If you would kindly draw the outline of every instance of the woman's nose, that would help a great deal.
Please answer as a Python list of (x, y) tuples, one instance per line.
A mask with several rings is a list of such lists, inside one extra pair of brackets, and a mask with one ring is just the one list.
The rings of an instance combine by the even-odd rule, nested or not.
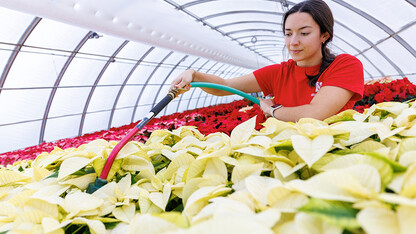
[(295, 45), (299, 44), (299, 39), (297, 35), (293, 35), (290, 39), (290, 43), (291, 45)]

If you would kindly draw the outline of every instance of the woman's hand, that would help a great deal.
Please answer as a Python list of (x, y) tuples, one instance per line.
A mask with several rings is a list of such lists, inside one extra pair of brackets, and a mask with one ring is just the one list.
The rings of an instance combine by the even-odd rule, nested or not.
[(170, 88), (171, 90), (174, 89), (185, 89), (187, 92), (191, 87), (190, 83), (193, 81), (194, 76), (196, 72), (195, 70), (190, 69), (183, 72), (176, 78), (172, 81)]
[(260, 107), (266, 117), (273, 117), (270, 114), (271, 105), (272, 107), (274, 104), (272, 100), (273, 99), (261, 99), (260, 97)]

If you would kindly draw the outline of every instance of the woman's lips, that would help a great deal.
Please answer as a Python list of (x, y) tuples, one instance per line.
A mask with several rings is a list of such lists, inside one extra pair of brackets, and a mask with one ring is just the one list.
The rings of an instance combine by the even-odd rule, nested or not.
[(297, 54), (301, 52), (303, 50), (291, 50), (292, 54)]

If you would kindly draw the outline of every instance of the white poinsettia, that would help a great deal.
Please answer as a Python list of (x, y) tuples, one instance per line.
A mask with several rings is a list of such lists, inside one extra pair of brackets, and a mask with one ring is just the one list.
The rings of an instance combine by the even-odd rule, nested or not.
[(245, 203), (237, 200), (235, 200), (230, 197), (217, 197), (211, 199), (209, 204), (201, 209), (199, 213), (192, 218), (191, 223), (193, 225), (197, 223), (202, 222), (213, 217), (214, 215), (223, 214), (233, 214), (240, 213), (255, 214), (254, 210)]
[(330, 224), (314, 216), (305, 213), (299, 212), (301, 213), (296, 214), (293, 224), (297, 234), (341, 234), (343, 230), (339, 227)]
[(82, 190), (86, 190), (89, 184), (94, 182), (97, 178), (96, 173), (90, 173), (85, 175), (79, 176), (69, 176), (62, 180), (58, 182), (59, 184), (66, 185), (71, 185), (76, 187)]
[(188, 198), (183, 212), (186, 216), (191, 217), (197, 214), (203, 207), (207, 205), (210, 199), (219, 196), (223, 195), (231, 191), (231, 189), (226, 187), (223, 185), (220, 185), (216, 186), (209, 186), (203, 187), (197, 190)]
[(58, 178), (58, 180), (61, 180), (74, 173), (83, 168), (95, 160), (98, 157), (91, 158), (76, 156), (72, 156), (74, 157), (69, 157), (63, 161), (59, 169)]
[(292, 138), (290, 137), (294, 135), (299, 135), (299, 131), (294, 128), (288, 128), (286, 129), (285, 129), (278, 134), (272, 138), (272, 142), (269, 144), (272, 145), (281, 142), (288, 141)]
[(193, 146), (203, 149), (208, 145), (208, 142), (204, 141), (202, 141), (196, 137), (192, 135), (187, 135), (178, 142), (173, 146), (172, 145), (172, 150), (176, 151), (186, 149)]
[[(100, 173), (109, 154), (118, 142), (98, 140), (74, 148), (64, 149), (56, 148), (50, 153), (41, 153), (34, 162), (24, 161), (0, 169), (0, 232), (35, 232), (61, 233), (72, 225), (82, 228), (88, 228), (91, 233), (170, 233), (210, 233), (214, 232), (241, 233), (253, 230), (257, 233), (342, 233), (344, 227), (352, 231), (360, 226), (368, 233), (380, 233), (387, 232), (410, 233), (414, 230), (416, 202), (416, 137), (414, 101), (411, 108), (406, 104), (387, 103), (373, 106), (363, 114), (349, 112), (325, 122), (306, 118), (294, 123), (287, 123), (271, 118), (266, 121), (262, 130), (256, 132), (254, 118), (239, 125), (230, 136), (219, 132), (204, 136), (194, 127), (182, 127), (173, 131), (156, 130), (145, 144), (132, 141), (120, 152), (113, 164), (107, 179), (108, 183), (92, 194), (88, 194), (83, 191)], [(166, 211), (170, 209), (183, 210), (183, 212)], [(104, 224), (120, 222), (117, 226)], [(347, 212), (333, 215), (337, 211)]]
[(229, 149), (223, 148), (212, 152), (210, 151), (205, 154), (202, 154), (195, 159), (197, 160), (192, 161), (188, 167), (184, 181), (188, 181), (194, 178), (201, 177), (204, 175), (213, 174), (215, 171), (219, 173), (217, 175), (225, 180), (224, 183), (226, 182), (227, 176), (227, 171), (223, 159), (224, 157), (228, 157), (229, 153)]
[(236, 149), (233, 151), (239, 153), (243, 154), (246, 154), (258, 157), (265, 157), (267, 156), (265, 150), (265, 148), (261, 146), (247, 146), (249, 147), (238, 148), (240, 149)]
[(357, 214), (357, 220), (360, 224), (366, 233), (373, 234), (383, 234), (398, 233), (407, 234), (413, 233), (416, 228), (416, 224), (414, 221), (416, 218), (416, 208), (414, 207), (403, 205), (401, 205), (396, 208), (396, 212), (390, 208), (386, 207), (373, 207), (365, 208)]
[(296, 130), (293, 123), (281, 121), (276, 119), (277, 118), (268, 118), (265, 122), (260, 125), (263, 125), (265, 127), (259, 130), (259, 132), (255, 132), (254, 135), (263, 135), (268, 136), (271, 138), (272, 138), (279, 134), (283, 131), (290, 129)]
[(230, 139), (232, 145), (236, 145), (246, 143), (253, 133), (255, 131), (256, 117), (252, 117), (252, 118), (242, 123), (235, 127), (231, 133)]
[(255, 145), (261, 146), (265, 148), (267, 148), (272, 141), (270, 137), (266, 136), (253, 136), (253, 137), (249, 139), (247, 143), (250, 145), (252, 145), (257, 146)]
[(40, 188), (31, 195), (32, 198), (35, 198), (47, 201), (51, 203), (62, 205), (63, 205), (64, 201), (64, 200), (65, 199), (60, 196), (65, 193), (70, 187), (71, 186), (52, 183), (48, 185), (40, 183)]
[(377, 141), (371, 140), (367, 140), (355, 145), (352, 147), (351, 148), (357, 151), (370, 152), (382, 152), (386, 149), (389, 149), (389, 147), (385, 147), (387, 146)]
[[(174, 234), (201, 233), (199, 234), (222, 233), (236, 234), (243, 233), (253, 233), (272, 234), (273, 232), (271, 228), (264, 224), (265, 216), (261, 221), (254, 219), (255, 215), (247, 215), (236, 213), (231, 213), (234, 215), (218, 215), (214, 217), (203, 222), (200, 222), (192, 226), (188, 229), (181, 229), (173, 231), (168, 233)], [(274, 213), (270, 212), (267, 215), (270, 220), (275, 221), (279, 218), (278, 213)]]
[(231, 182), (235, 185), (237, 185), (246, 178), (253, 175), (258, 177), (261, 173), (263, 169), (264, 163), (252, 163), (242, 162), (241, 164), (241, 159), (240, 161), (233, 169), (231, 177)]
[(282, 183), (282, 182), (273, 178), (261, 176), (252, 175), (244, 179), (245, 188), (252, 197), (256, 200), (261, 203), (265, 206), (268, 205), (268, 195), (270, 190), (276, 187), (284, 185)]
[[(32, 168), (26, 169), (25, 172), (29, 172), (31, 173), (34, 181), (38, 182), (47, 177), (53, 174), (53, 172), (45, 168), (38, 167), (36, 166), (32, 166)], [(27, 176), (28, 173), (26, 173)]]
[(73, 193), (69, 194), (65, 197), (63, 207), (68, 214), (66, 218), (70, 219), (82, 213), (86, 215), (98, 215), (99, 213), (99, 208), (104, 204), (104, 200), (95, 196), (80, 191), (76, 191)]
[(129, 233), (146, 234), (156, 234), (172, 232), (176, 230), (180, 229), (180, 227), (174, 223), (160, 217), (154, 215), (148, 214), (136, 214), (136, 215), (132, 221), (129, 228)]
[(377, 108), (377, 106), (376, 105), (372, 105), (370, 108), (366, 109), (364, 113), (360, 114), (362, 113), (357, 113), (353, 115), (353, 119), (358, 122), (364, 122), (368, 117), (372, 115)]
[(36, 158), (31, 165), (42, 168), (46, 168), (50, 166), (52, 164), (60, 160), (65, 153), (65, 151), (60, 150), (59, 152), (55, 147), (55, 150), (51, 151), (49, 154), (45, 152), (40, 154)]
[(302, 135), (295, 135), (291, 137), (293, 147), (296, 152), (303, 160), (306, 164), (310, 167), (323, 156), (331, 149), (334, 142), (334, 139), (332, 135), (320, 135), (312, 139)]
[(201, 177), (197, 177), (190, 180), (186, 182), (183, 186), (183, 190), (181, 196), (183, 204), (186, 204), (189, 197), (196, 191), (201, 188), (209, 186), (225, 186), (221, 177), (215, 176), (207, 176), (203, 178)]
[(307, 165), (304, 163), (300, 163), (294, 166), (284, 161), (277, 161), (273, 163), (277, 169), (284, 178), (286, 178), (291, 175), (293, 174), (305, 166)]
[(310, 138), (315, 138), (320, 135), (329, 135), (333, 136), (346, 134), (349, 132), (348, 131), (340, 129), (336, 129), (330, 128), (330, 127), (326, 122), (310, 118), (301, 118), (294, 126), (300, 134)]
[(408, 138), (405, 138), (401, 141), (399, 149), (399, 155), (401, 155), (405, 153), (406, 152), (416, 150), (416, 137), (412, 137)]
[(128, 174), (117, 183), (115, 182), (111, 182), (105, 185), (93, 193), (92, 195), (102, 200), (103, 204), (99, 208), (99, 215), (105, 215), (112, 212), (118, 206), (128, 206), (133, 199), (138, 199), (140, 191), (140, 188), (136, 185), (131, 183), (131, 176), (132, 175)]
[(269, 190), (267, 194), (267, 203), (272, 207), (277, 209), (282, 212), (289, 213), (294, 213), (298, 211), (298, 209), (307, 204), (309, 200), (308, 196), (304, 194), (290, 189), (284, 186), (278, 186)]
[(27, 181), (31, 179), (31, 177), (27, 176), (23, 173), (17, 171), (13, 171), (6, 169), (0, 169), (0, 186), (4, 186), (11, 185), (15, 183)]
[(44, 217), (41, 222), (43, 229), (45, 233), (64, 233), (64, 232), (63, 228), (72, 222), (72, 220), (66, 220), (62, 222), (54, 218), (50, 217)]
[(404, 130), (403, 130), (398, 134), (405, 137), (416, 137), (416, 126), (415, 122), (416, 122), (415, 120), (412, 120), (408, 125), (409, 127)]
[(116, 218), (121, 221), (126, 223), (130, 223), (133, 219), (136, 213), (136, 205), (133, 203), (129, 203), (131, 204), (120, 206), (122, 207), (116, 207), (112, 212), (112, 213), (114, 216)]
[(221, 180), (221, 183), (226, 184), (227, 183), (228, 175), (227, 168), (225, 164), (221, 159), (217, 158), (212, 158), (207, 160), (204, 172), (202, 176), (202, 178), (210, 178), (217, 177), (220, 182)]
[(207, 143), (205, 150), (205, 151), (209, 152), (213, 151), (218, 150), (225, 147), (230, 147), (231, 143), (231, 139), (230, 138), (227, 134), (220, 132), (215, 132), (217, 133), (212, 133), (207, 136), (205, 140)]
[(416, 109), (412, 108), (405, 108), (394, 120), (394, 124), (398, 127), (404, 127), (409, 128), (407, 127), (412, 127), (412, 122), (416, 117)]
[(403, 178), (402, 186), (400, 194), (401, 195), (405, 197), (412, 198), (416, 198), (416, 164), (412, 164), (407, 170), (404, 175)]
[(162, 210), (165, 211), (167, 203), (168, 203), (171, 193), (171, 186), (169, 183), (165, 183), (163, 187), (163, 191), (161, 192), (151, 192), (149, 195), (149, 200), (158, 207)]
[[(176, 177), (179, 177), (182, 181), (184, 170), (180, 170), (181, 168), (185, 169), (189, 168), (190, 164), (196, 159), (193, 156), (185, 152), (182, 152), (182, 153), (178, 155), (171, 161), (164, 174), (164, 178), (168, 180), (172, 179), (177, 182), (181, 182), (176, 180)], [(179, 174), (178, 173), (179, 171), (183, 172)]]
[(375, 105), (377, 108), (377, 110), (383, 110), (388, 112), (391, 113), (396, 116), (400, 115), (403, 111), (409, 108), (409, 104), (405, 103), (397, 102), (383, 102)]
[(400, 165), (407, 167), (411, 165), (416, 163), (416, 150), (409, 150), (411, 151), (407, 151), (400, 155), (399, 162)]
[[(381, 185), (380, 176), (376, 168), (364, 164), (351, 166), (343, 169), (337, 169), (326, 171), (316, 175), (305, 181), (300, 180), (296, 180), (286, 183), (289, 187), (315, 198), (344, 201), (350, 202), (354, 202), (360, 199), (367, 199), (375, 197), (380, 191)], [(318, 190), (315, 188), (321, 188)]]
[(145, 155), (138, 155), (132, 154), (130, 155), (126, 155), (123, 159), (121, 164), (121, 168), (127, 171), (134, 172), (136, 171), (147, 170), (154, 174), (155, 174), (155, 170), (150, 158)]
[(205, 139), (205, 136), (197, 130), (197, 127), (193, 126), (182, 126), (178, 128), (173, 130), (172, 131), (172, 135), (178, 136), (179, 138), (183, 139), (189, 136), (193, 136), (202, 141)]
[(393, 176), (393, 170), (391, 166), (385, 161), (381, 159), (373, 157), (367, 155), (357, 154), (350, 154), (344, 155), (336, 158), (324, 165), (318, 170), (327, 171), (337, 169), (347, 168), (351, 166), (362, 164), (370, 165), (377, 169), (381, 177), (383, 184), (386, 185), (392, 180)]
[(72, 219), (72, 224), (86, 224), (89, 228), (89, 229), (92, 234), (96, 234), (105, 233), (106, 231), (105, 226), (100, 220), (96, 220), (79, 217)]
[(375, 134), (377, 134), (377, 129), (375, 129), (373, 124), (372, 123), (353, 121), (346, 121), (344, 122), (338, 122), (330, 126), (330, 128), (334, 129), (347, 131), (349, 132), (349, 136), (347, 140), (341, 139), (340, 142), (343, 146), (349, 146), (363, 141)]

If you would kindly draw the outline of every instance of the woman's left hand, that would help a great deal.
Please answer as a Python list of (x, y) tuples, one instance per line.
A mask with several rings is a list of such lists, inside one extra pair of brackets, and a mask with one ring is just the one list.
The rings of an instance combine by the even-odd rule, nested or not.
[(274, 104), (272, 99), (261, 99), (260, 97), (260, 107), (266, 117), (271, 117), (270, 112), (271, 106), (275, 105)]

